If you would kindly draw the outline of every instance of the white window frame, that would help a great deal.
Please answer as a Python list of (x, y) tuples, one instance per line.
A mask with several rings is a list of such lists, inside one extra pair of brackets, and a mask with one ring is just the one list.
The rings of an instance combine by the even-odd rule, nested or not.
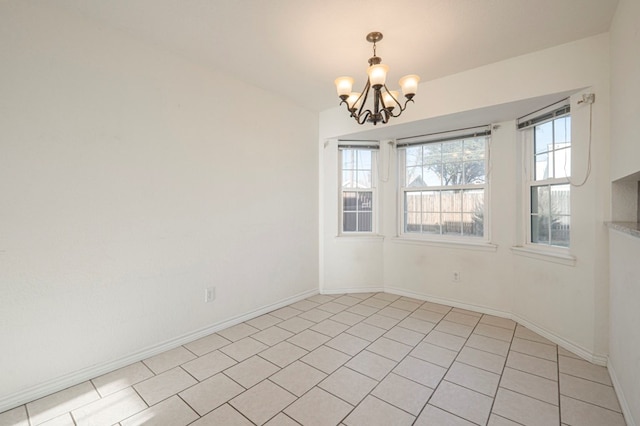
[[(378, 213), (379, 209), (378, 204), (378, 161), (379, 144), (370, 142), (351, 142), (345, 143), (339, 142), (338, 147), (338, 236), (373, 236), (378, 234)], [(371, 192), (372, 201), (371, 212), (372, 222), (370, 231), (344, 231), (344, 203), (343, 192)], [(371, 152), (371, 188), (343, 188), (343, 150), (365, 150)]]
[[(397, 210), (398, 218), (397, 222), (399, 238), (409, 240), (431, 243), (447, 243), (477, 245), (487, 245), (490, 240), (490, 178), (490, 150), (491, 138), (489, 125), (480, 128), (470, 129), (464, 129), (457, 131), (445, 132), (434, 135), (412, 138), (408, 145), (399, 144), (398, 153), (398, 187)], [(467, 140), (481, 137), (485, 138), (484, 164), (485, 170), (485, 180), (483, 184), (470, 184), (442, 186), (406, 187), (406, 148), (410, 146), (425, 145), (431, 143), (451, 142), (459, 140)], [(467, 190), (482, 189), (484, 202), (483, 215), (483, 236), (442, 234), (414, 232), (405, 232), (405, 193), (417, 190), (434, 191)], [(440, 214), (442, 214), (442, 206), (440, 206)]]
[[(535, 127), (571, 115), (567, 107), (567, 112), (557, 112), (565, 107), (561, 107), (557, 110), (551, 113), (553, 116), (547, 119), (537, 121), (533, 124), (521, 130), (524, 137), (524, 164), (525, 162), (523, 181), (523, 215), (524, 213), (523, 223), (525, 226), (524, 237), (525, 235), (524, 247), (530, 250), (542, 252), (546, 252), (552, 255), (568, 256), (571, 246), (571, 229), (572, 215), (570, 211), (569, 216), (569, 246), (561, 246), (538, 242), (533, 242), (532, 233), (532, 188), (543, 186), (564, 185), (570, 185), (571, 170), (568, 171), (569, 177), (554, 178), (556, 177), (539, 180), (535, 180)], [(571, 136), (571, 146), (569, 149), (572, 156), (573, 153), (573, 136)]]

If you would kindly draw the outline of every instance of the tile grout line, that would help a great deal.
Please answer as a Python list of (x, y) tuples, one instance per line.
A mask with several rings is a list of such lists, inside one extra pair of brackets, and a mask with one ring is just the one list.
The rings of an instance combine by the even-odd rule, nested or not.
[[(457, 352), (456, 355), (452, 361), (444, 374), (434, 389), (432, 393), (425, 403), (418, 416), (416, 416), (416, 421), (422, 413), (427, 406), (428, 406), (430, 401), (443, 381), (445, 381), (445, 378), (449, 372), (449, 371), (455, 362), (466, 345), (469, 339), (473, 334), (474, 331), (480, 323), (481, 320), (484, 314), (478, 317), (478, 320), (471, 330), (470, 334), (465, 338), (465, 341)], [(450, 412), (434, 405), (434, 407), (456, 416), (470, 422), (475, 423), (454, 413), (450, 413)], [(452, 312), (454, 308), (451, 308), (436, 325), (440, 324), (440, 322), (445, 321), (446, 316), (451, 312)], [(493, 406), (493, 402), (494, 398), (492, 398), (492, 408)], [(484, 395), (479, 392), (471, 390), (478, 393)], [(491, 415), (491, 409), (488, 414)], [(459, 387), (460, 385), (455, 384)], [(453, 383), (448, 381), (447, 381), (449, 383)], [(456, 336), (459, 337), (463, 336)], [(506, 364), (506, 357), (505, 362)]]
[[(439, 380), (437, 385), (433, 389), (432, 393), (424, 404), (422, 408), (416, 417), (414, 424), (421, 415), (438, 388), (448, 373), (450, 368), (455, 362), (464, 346), (473, 332), (475, 325), (469, 334), (465, 339), (465, 341), (457, 352), (456, 355), (449, 366), (446, 370), (441, 379)], [(429, 332), (425, 338), (443, 321), (444, 321), (446, 317), (449, 313), (453, 311), (453, 307), (448, 310)], [(452, 334), (441, 331), (441, 333)], [(420, 341), (424, 343), (424, 338)], [(461, 338), (463, 336), (455, 336)], [(458, 417), (462, 418), (462, 417), (455, 415)], [(447, 347), (443, 349), (448, 349)], [(454, 413), (449, 413), (454, 415)], [(443, 410), (447, 412), (449, 411)], [(479, 324), (479, 319), (478, 322)], [(476, 325), (477, 327), (477, 322)]]
[(557, 374), (558, 400), (559, 424), (562, 424), (562, 410), (561, 399), (560, 378), (561, 380), (560, 371), (560, 357), (558, 347), (556, 344), (556, 360)]
[(586, 401), (573, 397), (566, 395), (563, 394), (564, 397), (590, 405), (594, 407), (601, 408), (616, 414), (623, 415), (623, 413), (609, 408)]
[[(498, 392), (500, 389), (500, 384), (502, 383), (503, 379), (504, 372), (507, 367), (507, 363), (509, 355), (513, 342), (517, 328), (517, 322), (511, 338), (509, 343), (509, 347), (507, 353), (505, 357), (505, 361), (500, 374), (500, 378), (498, 382), (498, 386), (497, 386), (495, 395), (492, 399), (492, 402), (489, 414), (489, 420), (494, 408), (497, 397)], [(509, 420), (511, 419), (504, 417)]]

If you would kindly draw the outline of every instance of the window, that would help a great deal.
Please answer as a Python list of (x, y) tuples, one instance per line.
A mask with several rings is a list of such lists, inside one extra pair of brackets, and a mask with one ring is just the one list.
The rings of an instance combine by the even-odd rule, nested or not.
[(570, 187), (569, 180), (571, 172), (571, 118), (568, 114), (533, 126), (527, 149), (531, 158), (529, 170), (527, 194), (529, 194), (529, 243), (563, 247), (569, 247), (570, 237)]
[(376, 199), (375, 180), (376, 150), (371, 147), (340, 147), (341, 179), (340, 202), (341, 208), (341, 233), (371, 233), (375, 231), (374, 220), (375, 211), (374, 207)]
[(400, 197), (400, 204), (402, 208), (401, 234), (420, 236), (471, 237), (481, 238), (485, 236), (485, 201), (487, 177), (487, 131), (481, 136), (471, 135), (466, 137), (462, 136), (453, 140), (445, 140), (403, 145), (399, 143)]

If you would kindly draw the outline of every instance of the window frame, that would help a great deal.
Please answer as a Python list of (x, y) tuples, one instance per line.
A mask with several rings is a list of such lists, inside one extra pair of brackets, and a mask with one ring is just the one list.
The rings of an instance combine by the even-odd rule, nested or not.
[[(551, 232), (549, 236), (549, 243), (539, 242), (534, 242), (532, 232), (532, 215), (533, 217), (532, 192), (533, 188), (548, 186), (550, 191), (552, 186), (569, 185), (569, 207), (571, 203), (571, 166), (566, 176), (562, 177), (555, 177), (537, 180), (535, 179), (536, 167), (535, 137), (536, 127), (567, 117), (571, 118), (571, 112), (567, 105), (558, 109), (564, 111), (558, 114), (554, 112), (552, 117), (540, 120), (520, 130), (524, 136), (524, 156), (523, 197), (523, 210), (524, 218), (523, 223), (525, 227), (524, 238), (524, 246), (528, 249), (566, 256), (570, 252), (571, 246), (571, 234), (572, 212), (570, 206), (568, 214), (561, 215), (569, 218), (569, 241), (567, 246), (551, 245)], [(570, 147), (552, 150), (554, 154), (561, 150), (570, 150), (569, 158), (571, 162), (573, 151), (573, 120), (571, 120), (569, 132), (570, 138)], [(555, 144), (555, 132), (553, 132), (553, 143)]]
[[(378, 180), (378, 158), (379, 146), (377, 142), (374, 145), (372, 142), (360, 143), (349, 142), (348, 144), (338, 144), (338, 236), (343, 237), (369, 237), (378, 235), (378, 217), (379, 213)], [(343, 185), (343, 152), (346, 150), (363, 150), (371, 152), (371, 187), (362, 189), (356, 188), (344, 188)], [(344, 231), (344, 192), (371, 192), (371, 231)]]
[[(413, 142), (400, 145), (397, 150), (397, 211), (398, 217), (397, 222), (397, 238), (425, 243), (449, 243), (476, 246), (483, 246), (490, 243), (490, 154), (491, 134), (489, 126), (482, 126), (483, 131), (478, 134), (469, 134), (469, 130), (445, 132), (432, 138), (427, 138), (423, 140), (417, 139)], [(412, 187), (407, 186), (406, 177), (407, 168), (406, 155), (407, 148), (437, 143), (443, 143), (461, 141), (473, 139), (484, 139), (484, 184), (466, 184)], [(483, 190), (483, 236), (465, 235), (462, 228), (460, 234), (443, 234), (441, 228), (440, 233), (406, 232), (406, 210), (405, 201), (407, 192), (420, 191), (437, 191), (441, 200), (443, 191), (461, 191), (479, 189)], [(442, 224), (442, 204), (439, 208), (440, 221)], [(469, 213), (462, 210), (460, 214)]]

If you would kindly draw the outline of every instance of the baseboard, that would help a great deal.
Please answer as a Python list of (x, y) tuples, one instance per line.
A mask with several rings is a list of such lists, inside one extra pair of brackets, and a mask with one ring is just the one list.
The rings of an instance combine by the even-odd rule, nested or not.
[(382, 287), (352, 287), (354, 288), (349, 288), (327, 289), (323, 289), (319, 292), (322, 294), (336, 294), (359, 293), (366, 293), (383, 292), (386, 290)]
[(386, 287), (385, 291), (390, 293), (422, 300), (446, 305), (500, 317), (511, 319), (567, 350), (588, 361), (598, 365), (607, 366), (607, 355), (595, 354), (580, 346), (563, 338), (552, 332), (540, 327), (525, 318), (515, 314), (479, 305), (475, 305), (453, 299), (444, 298), (408, 291), (398, 288), (390, 287)]
[(538, 326), (526, 318), (513, 314), (512, 319), (517, 322), (565, 349), (590, 362), (602, 366), (607, 366), (607, 356), (605, 355), (592, 353), (588, 350), (552, 332)]
[(416, 299), (445, 305), (473, 311), (491, 315), (506, 318), (511, 318), (511, 314), (506, 312), (479, 305), (475, 305), (453, 299), (443, 298), (421, 293), (418, 293), (394, 287), (385, 287), (385, 292), (402, 296), (409, 297)]
[(615, 369), (608, 359), (607, 367), (610, 377), (621, 407), (623, 415), (625, 419), (627, 426), (635, 426), (639, 425), (635, 421), (628, 402), (625, 396), (620, 383), (618, 379), (616, 374)]
[(150, 357), (193, 341), (221, 330), (246, 321), (314, 295), (319, 293), (317, 289), (312, 289), (248, 312), (177, 337), (158, 344), (140, 350), (121, 358), (75, 371), (30, 387), (8, 396), (0, 397), (0, 413), (78, 384)]

